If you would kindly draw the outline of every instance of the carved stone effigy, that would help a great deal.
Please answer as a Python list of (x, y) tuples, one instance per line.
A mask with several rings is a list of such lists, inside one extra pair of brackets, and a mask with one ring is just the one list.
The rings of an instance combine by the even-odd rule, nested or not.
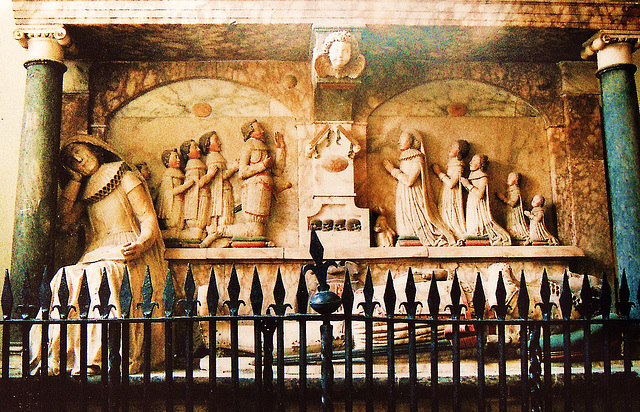
[[(61, 150), (64, 164), (69, 172), (59, 200), (60, 227), (64, 230), (70, 230), (78, 224), (84, 225), (86, 237), (86, 249), (77, 264), (61, 268), (50, 282), (53, 299), (50, 310), (50, 318), (62, 318), (60, 297), (58, 290), (68, 288), (69, 304), (78, 308), (82, 277), (86, 276), (91, 302), (100, 302), (99, 292), (103, 276), (108, 280), (112, 296), (118, 296), (124, 275), (128, 269), (133, 302), (142, 302), (142, 285), (146, 270), (150, 270), (150, 280), (155, 287), (152, 298), (155, 302), (162, 302), (162, 293), (165, 277), (164, 246), (150, 195), (144, 181), (135, 168), (131, 166), (107, 144), (90, 136), (77, 136), (64, 142)], [(68, 325), (67, 340), (68, 356), (66, 365), (60, 365), (60, 325), (52, 325), (49, 329), (49, 354), (41, 354), (41, 326), (32, 327), (30, 341), (32, 371), (38, 370), (42, 356), (49, 356), (49, 374), (79, 373), (81, 361), (78, 355), (87, 342), (81, 342), (78, 324)], [(87, 347), (89, 374), (97, 374), (101, 369), (101, 324), (90, 323), (87, 327), (89, 339)], [(142, 323), (131, 324), (130, 361), (130, 372), (138, 372), (143, 363)], [(151, 354), (152, 365), (156, 365), (164, 359), (164, 336), (160, 324), (154, 324), (151, 338), (156, 345)], [(121, 317), (120, 306), (117, 300), (106, 316)], [(142, 310), (138, 307), (133, 307), (131, 317), (142, 317)], [(72, 311), (68, 318), (76, 318), (81, 315), (76, 311)], [(88, 312), (91, 318), (98, 317), (98, 312), (92, 310)], [(80, 218), (85, 210), (87, 220), (83, 222)], [(157, 314), (164, 312), (161, 306)]]

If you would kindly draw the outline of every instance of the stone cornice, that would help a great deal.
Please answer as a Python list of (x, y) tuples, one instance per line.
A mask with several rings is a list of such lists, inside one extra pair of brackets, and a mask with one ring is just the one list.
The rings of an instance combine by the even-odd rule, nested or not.
[(387, 0), (347, 0), (343, 1), (287, 0), (274, 1), (266, 0), (207, 1), (187, 0), (146, 0), (142, 1), (120, 0), (73, 0), (63, 1), (21, 0), (12, 2), (16, 24), (138, 24), (313, 24), (347, 26), (374, 25), (400, 25), (417, 26), (448, 25), (468, 27), (488, 26), (581, 28), (586, 29), (640, 29), (640, 4), (621, 1), (545, 1), (469, 0), (435, 1), (402, 0), (391, 2)]

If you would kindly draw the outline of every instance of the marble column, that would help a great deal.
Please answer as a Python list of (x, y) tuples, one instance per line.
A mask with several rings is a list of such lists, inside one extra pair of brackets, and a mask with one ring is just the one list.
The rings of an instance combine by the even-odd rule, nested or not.
[[(603, 123), (610, 205), (613, 227), (613, 236), (617, 274), (620, 279), (622, 271), (626, 270), (632, 301), (637, 303), (632, 310), (632, 317), (640, 319), (640, 307), (636, 301), (640, 282), (640, 156), (638, 99), (634, 76), (637, 67), (632, 62), (632, 52), (635, 50), (640, 33), (601, 31), (584, 44), (583, 58), (595, 53), (597, 60), (598, 70), (596, 74), (601, 84)], [(583, 207), (593, 207), (598, 205), (583, 205)]]
[(14, 300), (21, 304), (20, 292), (26, 285), (26, 280), (30, 283), (32, 299), (36, 297), (44, 266), (53, 269), (53, 233), (56, 215), (57, 185), (57, 172), (56, 163), (60, 141), (63, 75), (67, 67), (63, 63), (63, 47), (69, 45), (69, 39), (64, 28), (60, 26), (26, 26), (16, 29), (14, 36), (27, 51), (27, 58), (24, 65), (27, 71), (17, 184), (10, 279), (16, 296)]

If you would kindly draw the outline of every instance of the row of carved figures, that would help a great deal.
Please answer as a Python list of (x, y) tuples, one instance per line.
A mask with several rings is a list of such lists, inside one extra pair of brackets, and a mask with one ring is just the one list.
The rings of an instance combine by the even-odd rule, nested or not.
[[(544, 227), (544, 197), (538, 194), (533, 197), (531, 211), (524, 210), (519, 187), (520, 174), (514, 172), (510, 173), (507, 181), (508, 189), (506, 194), (496, 194), (498, 198), (508, 206), (506, 230), (495, 221), (491, 213), (487, 170), (488, 160), (487, 155), (475, 154), (468, 164), (469, 174), (463, 177), (470, 146), (466, 140), (453, 141), (448, 154), (447, 168), (443, 170), (437, 163), (431, 166), (432, 171), (442, 183), (439, 206), (437, 207), (430, 191), (429, 174), (426, 170), (426, 154), (420, 133), (414, 129), (402, 132), (398, 141), (400, 151), (399, 164), (397, 168), (390, 160), (383, 160), (383, 166), (397, 181), (395, 213), (396, 219), (396, 231), (392, 229), (382, 212), (374, 228), (377, 233), (378, 246), (392, 246), (396, 233), (398, 237), (398, 245), (450, 246), (455, 245), (511, 245), (513, 240), (525, 245), (532, 244), (558, 245), (558, 240)], [(465, 205), (462, 200), (465, 191), (467, 195)], [(528, 225), (525, 216), (530, 220)]]
[[(198, 244), (203, 247), (209, 247), (216, 240), (222, 238), (227, 239), (224, 245), (228, 245), (231, 237), (264, 238), (271, 207), (271, 200), (275, 193), (272, 173), (277, 166), (276, 162), (284, 159), (284, 141), (281, 133), (275, 133), (274, 138), (276, 155), (274, 160), (267, 145), (264, 130), (259, 122), (255, 120), (243, 127), (244, 147), (238, 160), (228, 163), (221, 153), (222, 144), (221, 140), (215, 131), (204, 133), (198, 141), (188, 140), (182, 143), (179, 149), (170, 149), (163, 152), (161, 157), (165, 168), (157, 194), (156, 208), (164, 239), (174, 239), (184, 242)], [(235, 210), (232, 184), (229, 179), (237, 173), (242, 182), (242, 207), (246, 222), (234, 223)]]

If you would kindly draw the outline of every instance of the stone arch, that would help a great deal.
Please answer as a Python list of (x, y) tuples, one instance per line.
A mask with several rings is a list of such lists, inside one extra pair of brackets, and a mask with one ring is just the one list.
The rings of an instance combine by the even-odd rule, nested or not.
[[(367, 175), (381, 177), (370, 182), (379, 186), (369, 188), (368, 207), (382, 206), (393, 215), (396, 182), (383, 170), (382, 159), (389, 159), (397, 163), (398, 152), (397, 140), (402, 130), (412, 128), (421, 132), (425, 146), (428, 164), (438, 163), (441, 167), (446, 167), (448, 149), (453, 140), (464, 139), (471, 143), (470, 157), (477, 153), (487, 154), (491, 163), (488, 169), (491, 193), (506, 190), (506, 177), (512, 170), (521, 173), (523, 200), (526, 208), (534, 194), (542, 194), (551, 204), (552, 186), (546, 128), (548, 124), (548, 116), (522, 98), (500, 87), (471, 79), (446, 79), (426, 82), (399, 93), (376, 106), (367, 119)], [(497, 221), (504, 223), (505, 206), (492, 199), (492, 208)], [(430, 186), (435, 199), (439, 199), (441, 183), (433, 173), (429, 173)]]

